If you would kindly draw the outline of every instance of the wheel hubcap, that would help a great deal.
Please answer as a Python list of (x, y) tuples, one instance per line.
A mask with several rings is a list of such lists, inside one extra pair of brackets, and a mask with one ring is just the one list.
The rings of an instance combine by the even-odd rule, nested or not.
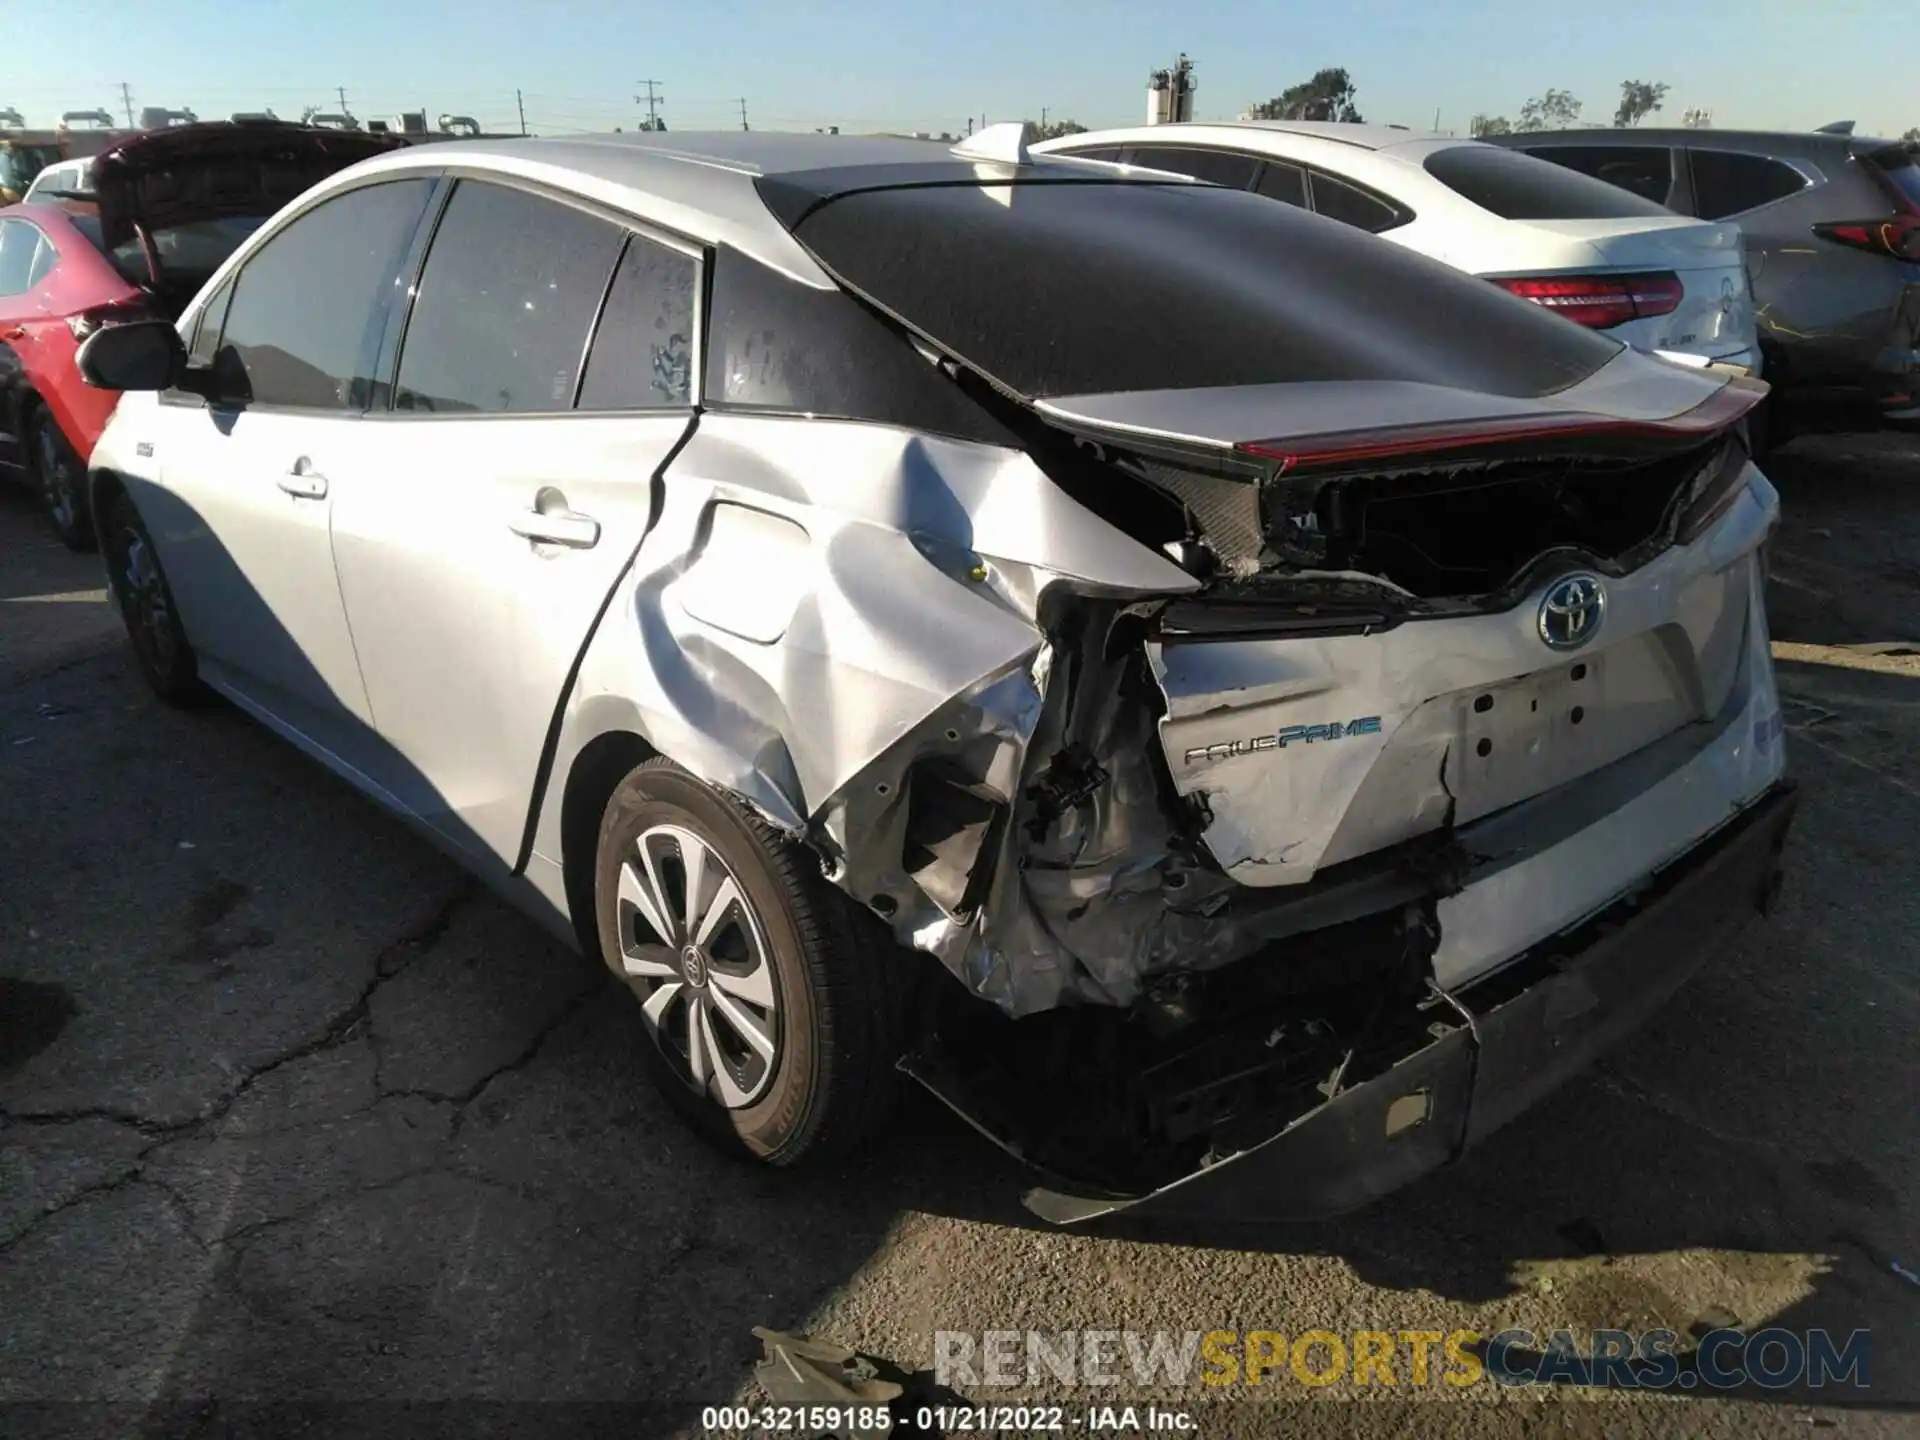
[(123, 610), (136, 641), (156, 663), (163, 666), (170, 662), (173, 640), (166, 590), (158, 568), (143, 536), (129, 530), (123, 537), (121, 574), (123, 583), (119, 588)]
[(72, 476), (50, 429), (44, 422), (39, 428), (37, 441), (45, 502), (55, 522), (64, 530), (76, 523), (77, 507)]
[(654, 1040), (684, 1083), (731, 1110), (754, 1104), (770, 1085), (781, 1049), (777, 992), (764, 931), (734, 874), (708, 843), (683, 826), (659, 825), (642, 832), (622, 864), (619, 878), (618, 917), (623, 973), (642, 1002), (642, 1012)]

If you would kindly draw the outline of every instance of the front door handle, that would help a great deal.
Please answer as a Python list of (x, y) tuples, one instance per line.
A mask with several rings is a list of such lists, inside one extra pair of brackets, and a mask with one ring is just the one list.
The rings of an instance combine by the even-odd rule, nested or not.
[(313, 470), (311, 463), (306, 457), (302, 457), (294, 463), (290, 471), (278, 477), (277, 484), (285, 493), (296, 498), (323, 499), (328, 493), (328, 483), (325, 476)]
[(15, 326), (0, 333), (0, 338), (9, 341), (25, 338), (27, 332), (23, 326)]
[(517, 535), (529, 540), (583, 549), (596, 546), (600, 533), (600, 526), (595, 518), (569, 510), (547, 512), (530, 510), (516, 513), (509, 518), (509, 528)]

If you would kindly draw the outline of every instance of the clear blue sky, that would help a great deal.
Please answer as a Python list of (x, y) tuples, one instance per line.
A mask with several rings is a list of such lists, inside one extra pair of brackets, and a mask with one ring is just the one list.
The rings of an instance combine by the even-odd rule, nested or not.
[(1665, 80), (1672, 88), (1661, 120), (1696, 105), (1712, 109), (1715, 125), (1802, 128), (1851, 117), (1864, 133), (1899, 133), (1920, 121), (1914, 74), (1920, 34), (1910, 7), (1887, 0), (1378, 0), (1345, 5), (1323, 0), (1177, 0), (1149, 5), (1132, 0), (950, 0), (938, 5), (870, 0), (680, 0), (573, 0), (565, 5), (483, 0), (7, 0), (7, 42), (0, 56), (0, 100), (47, 124), (65, 109), (120, 106), (120, 83), (131, 85), (134, 104), (193, 108), (204, 118), (269, 107), (286, 117), (313, 103), (335, 108), (335, 86), (362, 118), (410, 109), (474, 114), (490, 127), (514, 123), (516, 87), (536, 132), (632, 125), (637, 80), (658, 79), (671, 130), (735, 127), (742, 96), (755, 128), (963, 130), (968, 114), (1002, 120), (1052, 114), (1096, 126), (1139, 121), (1148, 73), (1186, 51), (1197, 64), (1197, 118), (1228, 117), (1328, 64), (1348, 67), (1366, 119), (1380, 121), (1460, 129), (1475, 111), (1513, 115), (1528, 96), (1559, 86), (1583, 99), (1586, 120), (1609, 120), (1623, 79)]

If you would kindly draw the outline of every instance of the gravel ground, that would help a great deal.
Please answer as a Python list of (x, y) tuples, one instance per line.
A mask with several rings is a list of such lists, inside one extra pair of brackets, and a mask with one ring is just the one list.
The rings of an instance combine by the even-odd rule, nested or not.
[[(231, 709), (182, 716), (152, 703), (126, 657), (93, 559), (58, 550), (17, 493), (0, 495), (0, 1433), (341, 1434), (406, 1431), (657, 1434), (698, 1428), (702, 1407), (754, 1397), (755, 1325), (832, 1337), (898, 1368), (929, 1395), (935, 1330), (1475, 1330), (1738, 1325), (1872, 1330), (1870, 1391), (1663, 1397), (1451, 1386), (1304, 1389), (1282, 1375), (1262, 1387), (1160, 1394), (1208, 1435), (1425, 1431), (1637, 1434), (1912, 1433), (1920, 1392), (1920, 1122), (1920, 851), (1920, 495), (1920, 440), (1803, 441), (1769, 462), (1791, 517), (1774, 556), (1773, 614), (1793, 763), (1805, 785), (1784, 909), (1739, 952), (1718, 958), (1627, 1046), (1448, 1172), (1340, 1221), (1308, 1226), (1050, 1231), (1025, 1215), (1011, 1164), (928, 1102), (910, 1106), (889, 1143), (832, 1174), (762, 1175), (710, 1154), (675, 1127), (635, 1063), (637, 1016), (597, 968), (559, 950), (404, 830)], [(1027, 1394), (1084, 1409), (1153, 1398), (1132, 1387), (968, 1393), (984, 1400)]]

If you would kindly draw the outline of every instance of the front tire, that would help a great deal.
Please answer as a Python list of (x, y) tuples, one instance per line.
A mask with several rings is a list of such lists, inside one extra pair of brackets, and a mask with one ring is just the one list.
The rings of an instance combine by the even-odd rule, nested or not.
[(188, 642), (152, 540), (132, 500), (122, 491), (115, 490), (103, 507), (98, 534), (105, 547), (109, 584), (143, 675), (161, 701), (187, 708), (204, 702), (209, 694), (198, 677), (196, 656)]
[(650, 1068), (664, 1096), (694, 1129), (723, 1148), (779, 1167), (842, 1152), (873, 1132), (896, 1092), (895, 1062), (901, 1052), (904, 968), (910, 958), (896, 952), (890, 934), (824, 879), (811, 857), (752, 813), (664, 759), (637, 766), (616, 789), (604, 813), (596, 855), (595, 902), (601, 954), (639, 1000), (651, 1043), (646, 1047)]
[(50, 413), (41, 407), (32, 419), (30, 439), (35, 485), (43, 508), (57, 536), (70, 549), (81, 553), (95, 549), (93, 524), (86, 497), (86, 469)]

